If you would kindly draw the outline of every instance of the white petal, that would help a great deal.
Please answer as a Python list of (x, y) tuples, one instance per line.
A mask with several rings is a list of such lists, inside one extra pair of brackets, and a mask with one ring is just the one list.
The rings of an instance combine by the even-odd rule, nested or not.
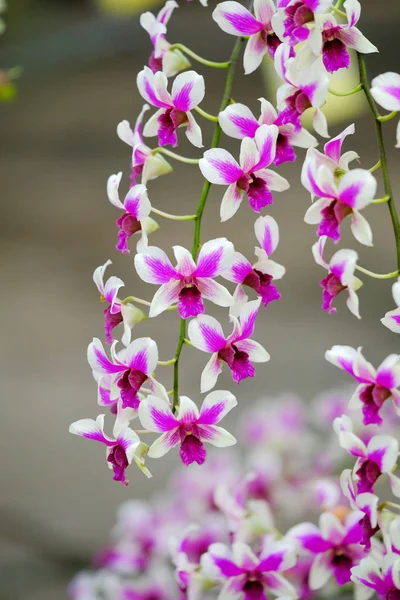
[(328, 128), (327, 121), (326, 117), (324, 113), (321, 109), (317, 108), (314, 113), (313, 120), (313, 125), (314, 129), (320, 136), (325, 138), (329, 138)]
[(225, 429), (215, 425), (199, 425), (200, 439), (209, 443), (216, 447), (228, 447), (233, 445), (237, 442), (236, 438)]
[(167, 402), (160, 398), (155, 396), (149, 396), (142, 400), (139, 405), (139, 419), (144, 429), (156, 432), (167, 432), (173, 430), (179, 426), (179, 422), (173, 415), (170, 407)]
[(231, 409), (238, 405), (235, 397), (231, 392), (224, 390), (218, 390), (210, 393), (205, 397), (200, 412), (199, 423), (205, 425), (216, 424), (222, 420)]
[(263, 346), (257, 342), (253, 340), (245, 339), (247, 340), (240, 341), (235, 344), (239, 350), (247, 353), (250, 361), (258, 363), (267, 362), (270, 360), (270, 356)]
[(145, 125), (143, 129), (143, 135), (147, 137), (152, 137), (157, 136), (159, 127), (159, 117), (165, 113), (165, 109), (161, 108), (152, 115), (148, 120)]
[(217, 148), (209, 150), (204, 153), (203, 157), (199, 162), (199, 167), (204, 177), (213, 184), (228, 184), (235, 183), (244, 174), (238, 163), (228, 151), (221, 148)]
[(197, 265), (195, 273), (195, 277), (214, 277), (222, 274), (231, 267), (235, 256), (235, 252), (233, 244), (225, 238), (221, 237), (209, 241), (203, 244), (197, 259)]
[(218, 357), (218, 353), (214, 353), (209, 360), (203, 370), (201, 376), (201, 383), (200, 385), (201, 393), (205, 393), (214, 387), (217, 381), (218, 377), (222, 370), (222, 361)]
[(152, 246), (148, 246), (145, 252), (137, 254), (134, 259), (136, 271), (143, 281), (150, 283), (155, 283), (159, 284), (168, 282), (172, 279), (176, 279), (179, 277), (176, 271), (173, 267), (167, 255), (162, 249)]
[(199, 104), (200, 104), (204, 97), (205, 93), (205, 84), (203, 76), (192, 70), (180, 74), (175, 78), (172, 87), (171, 96), (175, 107), (186, 113)]
[(229, 136), (238, 139), (242, 139), (245, 137), (254, 137), (259, 125), (251, 110), (245, 105), (240, 103), (236, 103), (230, 105), (218, 115), (219, 123), (224, 133)]
[(332, 553), (333, 552), (329, 551), (321, 554), (318, 554), (314, 560), (310, 570), (309, 581), (309, 585), (312, 590), (316, 590), (322, 588), (327, 582), (332, 574), (332, 571), (330, 563), (332, 559)]
[(188, 119), (188, 124), (186, 130), (186, 136), (189, 141), (196, 147), (201, 148), (203, 147), (202, 136), (202, 132), (200, 127), (194, 117), (190, 111), (186, 114)]
[(314, 259), (316, 263), (324, 268), (328, 269), (328, 265), (325, 260), (323, 254), (325, 246), (327, 240), (327, 236), (321, 236), (317, 242), (312, 246), (312, 252)]
[(268, 215), (269, 216), (259, 217), (254, 224), (254, 229), (256, 237), (261, 247), (265, 251), (268, 256), (272, 254), (276, 249), (279, 243), (279, 227), (277, 222), (273, 217)]
[(227, 33), (238, 36), (243, 35), (251, 35), (259, 31), (263, 27), (252, 14), (243, 6), (239, 2), (231, 1), (226, 1), (218, 4), (212, 15), (213, 18), (217, 23), (221, 29)]
[(173, 447), (180, 443), (180, 439), (179, 428), (164, 433), (155, 440), (150, 447), (147, 455), (151, 458), (159, 458), (163, 456)]
[(205, 352), (217, 352), (225, 347), (226, 341), (221, 325), (215, 318), (207, 315), (200, 315), (200, 316), (190, 321), (188, 329), (188, 335), (190, 340), (195, 347)]
[(243, 62), (245, 74), (249, 74), (254, 72), (260, 65), (264, 56), (267, 52), (268, 48), (264, 41), (261, 33), (256, 33), (253, 35), (251, 35), (247, 43), (246, 48), (244, 53)]
[(190, 252), (182, 246), (177, 245), (173, 247), (174, 254), (177, 264), (176, 269), (178, 273), (185, 277), (190, 276), (193, 274), (196, 268), (196, 264), (194, 261)]
[(117, 173), (119, 174), (112, 175), (108, 178), (107, 185), (107, 193), (109, 201), (115, 206), (121, 210), (125, 210), (124, 206), (120, 200), (118, 191), (119, 185), (121, 181), (122, 176), (122, 172)]
[(202, 296), (207, 299), (211, 301), (215, 304), (219, 306), (227, 307), (232, 305), (234, 301), (232, 296), (228, 290), (222, 285), (210, 279), (197, 278), (197, 286)]
[(362, 244), (366, 246), (373, 246), (373, 238), (372, 231), (368, 222), (364, 216), (357, 211), (353, 211), (353, 214), (351, 224), (351, 230), (355, 238)]
[(160, 286), (160, 287), (155, 294), (152, 300), (149, 312), (149, 317), (152, 318), (157, 316), (167, 309), (175, 302), (178, 300), (179, 294), (184, 284), (181, 280), (173, 280), (171, 281)]
[(388, 111), (400, 111), (400, 74), (392, 72), (388, 72), (375, 77), (372, 81), (371, 93), (378, 104)]
[(238, 210), (243, 199), (244, 191), (239, 188), (234, 182), (233, 184), (229, 185), (222, 199), (220, 210), (220, 217), (222, 222), (228, 220), (234, 216)]
[(190, 424), (198, 420), (199, 416), (199, 411), (195, 403), (189, 398), (185, 396), (180, 396), (179, 401), (179, 411), (177, 416), (178, 422)]

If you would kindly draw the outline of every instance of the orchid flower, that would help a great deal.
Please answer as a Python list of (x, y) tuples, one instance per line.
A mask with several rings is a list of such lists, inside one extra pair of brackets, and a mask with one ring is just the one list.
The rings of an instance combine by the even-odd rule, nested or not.
[(147, 245), (147, 238), (148, 234), (157, 230), (158, 225), (149, 215), (151, 211), (151, 205), (147, 193), (146, 187), (142, 184), (138, 184), (130, 188), (123, 203), (121, 202), (118, 191), (122, 176), (122, 172), (110, 176), (107, 183), (107, 192), (109, 201), (115, 206), (125, 212), (116, 222), (118, 229), (118, 240), (116, 248), (123, 253), (129, 253), (128, 243), (128, 239), (136, 233), (140, 234), (140, 238), (137, 244), (137, 251), (144, 249)]
[(348, 406), (352, 409), (362, 408), (364, 425), (374, 424), (381, 425), (382, 419), (379, 412), (386, 400), (392, 397), (396, 412), (400, 415), (400, 392), (397, 388), (400, 384), (400, 356), (395, 354), (389, 355), (376, 370), (364, 357), (361, 352), (361, 347), (357, 350), (349, 346), (342, 346), (336, 345), (326, 352), (325, 358), (334, 365), (344, 370), (352, 376), (359, 384)]
[(276, 52), (274, 63), (277, 74), (285, 82), (277, 89), (277, 104), (280, 122), (293, 124), (298, 131), (301, 127), (301, 116), (309, 108), (314, 108), (313, 125), (316, 132), (323, 137), (329, 137), (326, 118), (321, 109), (325, 102), (328, 93), (329, 79), (321, 61), (316, 59), (312, 64), (301, 65), (299, 68), (298, 60), (290, 57), (290, 47), (284, 44)]
[(315, 15), (328, 12), (334, 0), (278, 0), (278, 9), (272, 18), (272, 23), (274, 30), (281, 41), (291, 46), (295, 46), (299, 43), (304, 42), (310, 36), (311, 27), (314, 23), (315, 19)]
[(358, 563), (365, 553), (360, 543), (362, 539), (362, 528), (360, 521), (364, 515), (359, 511), (353, 511), (348, 514), (342, 522), (334, 513), (325, 512), (320, 516), (319, 527), (311, 523), (302, 523), (292, 528), (287, 534), (287, 539), (294, 539), (299, 542), (304, 551), (315, 556), (310, 570), (309, 581), (310, 589), (315, 590), (322, 588), (333, 575), (338, 585), (341, 586), (350, 581), (352, 567)]
[(139, 404), (139, 418), (143, 427), (150, 431), (163, 434), (150, 445), (148, 455), (152, 458), (158, 458), (164, 455), (173, 447), (180, 444), (180, 456), (182, 461), (186, 466), (194, 462), (202, 465), (206, 458), (205, 441), (217, 447), (227, 447), (236, 443), (236, 439), (224, 429), (216, 425), (237, 403), (236, 399), (229, 391), (214, 391), (205, 397), (200, 412), (194, 402), (185, 396), (180, 396), (178, 413), (175, 417), (168, 403), (158, 397), (149, 396)]
[(201, 559), (201, 570), (211, 579), (219, 582), (224, 585), (218, 597), (221, 600), (232, 598), (258, 599), (266, 598), (266, 594), (270, 592), (288, 600), (297, 598), (296, 590), (287, 580), (282, 573), (295, 565), (296, 561), (295, 545), (292, 543), (272, 540), (270, 536), (266, 536), (261, 553), (257, 556), (247, 544), (237, 542), (233, 543), (232, 548), (222, 543), (216, 543), (211, 545)]
[(280, 294), (273, 282), (274, 279), (280, 279), (285, 274), (285, 268), (272, 260), (269, 257), (277, 248), (279, 241), (279, 230), (278, 225), (274, 218), (270, 216), (266, 216), (257, 218), (254, 227), (255, 234), (261, 248), (255, 247), (255, 253), (258, 259), (253, 265), (240, 253), (236, 251), (234, 260), (231, 268), (222, 274), (224, 278), (237, 284), (237, 287), (234, 295), (235, 301), (235, 307), (241, 307), (243, 303), (247, 301), (247, 296), (243, 288), (245, 286), (252, 288), (261, 298), (261, 302), (265, 308), (271, 301), (280, 299)]
[(196, 264), (189, 251), (180, 246), (174, 246), (173, 249), (177, 263), (175, 269), (164, 251), (156, 247), (148, 247), (144, 252), (135, 255), (135, 268), (140, 277), (148, 283), (162, 284), (154, 296), (150, 307), (149, 316), (154, 317), (164, 311), (175, 302), (178, 302), (178, 311), (181, 317), (185, 319), (192, 316), (196, 316), (204, 312), (203, 298), (206, 298), (216, 304), (224, 307), (232, 305), (234, 299), (225, 287), (215, 282), (213, 278), (224, 273), (232, 264), (234, 257), (234, 245), (225, 238), (218, 238), (207, 242), (202, 246)]
[(350, 56), (347, 48), (353, 49), (360, 53), (365, 54), (377, 52), (377, 48), (355, 27), (360, 17), (361, 11), (361, 6), (358, 0), (346, 0), (344, 7), (346, 12), (348, 23), (343, 25), (338, 23), (332, 14), (315, 15), (315, 26), (312, 30), (308, 38), (307, 43), (308, 48), (317, 56), (321, 56), (325, 67), (328, 72), (332, 73), (341, 68), (350, 68)]
[(130, 409), (122, 410), (120, 405), (118, 411), (113, 430), (113, 438), (104, 433), (104, 419), (105, 415), (99, 415), (96, 420), (90, 419), (82, 419), (71, 424), (69, 430), (70, 433), (100, 442), (107, 446), (107, 461), (114, 474), (113, 479), (128, 485), (125, 475), (126, 470), (133, 460), (134, 460), (140, 469), (148, 478), (152, 475), (144, 465), (144, 456), (147, 452), (148, 446), (141, 442), (136, 432), (129, 428), (129, 422), (132, 417)]
[[(400, 111), (400, 74), (392, 72), (388, 72), (375, 77), (372, 81), (371, 93), (378, 104), (387, 110), (394, 111)], [(400, 148), (400, 121), (398, 122), (396, 133), (396, 148)]]
[(122, 343), (126, 346), (130, 343), (131, 335), (131, 330), (134, 325), (146, 318), (144, 312), (130, 303), (123, 303), (117, 296), (119, 289), (125, 286), (124, 282), (118, 277), (112, 276), (104, 283), (104, 276), (106, 268), (113, 263), (109, 259), (105, 264), (96, 268), (93, 275), (93, 280), (97, 287), (100, 293), (100, 300), (103, 302), (108, 302), (109, 306), (104, 310), (104, 314), (106, 341), (110, 344), (113, 342), (112, 331), (118, 324), (123, 323), (124, 329), (124, 333), (122, 337)]
[(297, 158), (292, 146), (304, 148), (309, 148), (317, 145), (318, 143), (315, 137), (310, 134), (306, 129), (287, 122), (282, 123), (281, 115), (278, 115), (272, 104), (263, 98), (260, 98), (261, 106), (261, 114), (258, 120), (246, 105), (239, 103), (230, 104), (225, 110), (219, 113), (219, 123), (225, 134), (233, 138), (242, 139), (246, 137), (254, 138), (259, 127), (264, 124), (269, 125), (276, 125), (279, 131), (276, 142), (276, 154), (273, 162), (276, 167), (285, 162), (294, 162)]
[(312, 250), (315, 262), (327, 270), (329, 274), (319, 283), (323, 289), (322, 295), (323, 299), (322, 308), (332, 314), (336, 313), (336, 309), (331, 305), (337, 295), (346, 289), (348, 294), (347, 303), (348, 309), (358, 318), (360, 318), (359, 309), (359, 301), (356, 292), (363, 284), (354, 274), (358, 256), (354, 250), (348, 249), (342, 249), (335, 253), (328, 264), (325, 260), (323, 254), (327, 236), (323, 236), (313, 245)]
[(349, 170), (349, 163), (359, 158), (359, 155), (354, 151), (350, 150), (341, 155), (342, 146), (345, 139), (348, 135), (354, 134), (355, 130), (354, 124), (351, 124), (338, 135), (325, 143), (323, 153), (315, 148), (312, 148), (307, 152), (306, 161), (314, 160), (317, 168), (324, 165), (335, 175), (340, 175)]
[(122, 408), (130, 407), (137, 411), (140, 401), (138, 394), (143, 384), (148, 381), (154, 393), (161, 394), (164, 398), (166, 390), (153, 378), (152, 373), (156, 368), (158, 360), (158, 351), (156, 343), (151, 338), (138, 338), (130, 343), (127, 347), (117, 353), (115, 349), (116, 341), (111, 347), (112, 362), (108, 357), (100, 340), (95, 337), (88, 348), (88, 361), (93, 371), (93, 375), (98, 384), (99, 390), (99, 402), (105, 405), (105, 399), (102, 390), (109, 389), (110, 393), (109, 404), (113, 402), (120, 396), (122, 400)]
[(154, 154), (152, 150), (144, 142), (142, 134), (142, 122), (144, 114), (151, 108), (148, 104), (144, 104), (133, 129), (131, 128), (130, 123), (126, 120), (120, 122), (117, 127), (117, 135), (123, 142), (132, 147), (131, 178), (131, 187), (138, 183), (138, 179), (141, 175), (141, 183), (146, 185), (148, 181), (155, 179), (164, 174), (172, 172), (173, 168), (163, 156), (159, 153)]
[(274, 199), (270, 190), (283, 191), (289, 188), (287, 180), (267, 168), (274, 160), (276, 152), (276, 142), (279, 131), (275, 125), (261, 125), (256, 132), (254, 140), (246, 137), (241, 141), (240, 160), (240, 166), (229, 152), (221, 148), (211, 149), (205, 152), (203, 157), (199, 162), (200, 171), (210, 183), (229, 186), (226, 191), (222, 200), (220, 211), (221, 221), (225, 221), (231, 218), (238, 210), (245, 194), (248, 196), (249, 204), (254, 211), (258, 212), (267, 205), (272, 204)]
[(201, 374), (201, 393), (206, 392), (214, 387), (221, 372), (223, 361), (229, 366), (234, 381), (239, 384), (242, 379), (255, 376), (255, 369), (252, 362), (267, 362), (270, 358), (269, 354), (261, 345), (250, 338), (254, 332), (255, 322), (262, 298), (246, 303), (241, 309), (239, 318), (232, 316), (233, 330), (230, 336), (226, 337), (219, 322), (213, 317), (206, 315), (201, 315), (189, 323), (188, 335), (191, 342), (197, 349), (213, 354)]
[(186, 126), (186, 137), (195, 147), (202, 147), (202, 132), (191, 111), (195, 107), (203, 100), (205, 93), (204, 78), (194, 71), (189, 71), (179, 74), (174, 80), (171, 93), (167, 91), (168, 83), (167, 77), (160, 71), (153, 73), (147, 66), (137, 76), (137, 84), (139, 92), (146, 101), (159, 109), (146, 124), (143, 131), (144, 136), (158, 136), (159, 145), (164, 146), (170, 144), (174, 147), (178, 145), (177, 128), (181, 126)]
[(360, 494), (356, 492), (352, 476), (352, 471), (349, 469), (345, 469), (341, 474), (340, 481), (342, 490), (344, 495), (348, 500), (350, 505), (353, 510), (360, 511), (365, 515), (360, 522), (362, 527), (363, 537), (360, 543), (365, 546), (368, 551), (371, 547), (371, 537), (379, 530), (378, 521), (378, 513), (379, 497), (372, 493), (366, 492)]
[(353, 424), (350, 418), (343, 414), (341, 417), (335, 419), (333, 425), (335, 431), (338, 436), (340, 446), (357, 459), (354, 469), (354, 475), (357, 487), (358, 494), (369, 492), (373, 492), (374, 486), (376, 482), (382, 474), (387, 474), (392, 485), (392, 491), (396, 494), (396, 490), (399, 489), (399, 479), (391, 472), (395, 470), (399, 451), (399, 445), (397, 441), (393, 436), (387, 435), (374, 435), (366, 445), (353, 431)]
[(398, 554), (392, 553), (387, 553), (382, 562), (373, 556), (369, 556), (364, 558), (356, 565), (352, 569), (351, 580), (355, 583), (361, 584), (371, 590), (371, 595), (375, 591), (381, 599), (391, 599), (395, 600), (400, 597), (400, 558)]
[(351, 230), (357, 241), (367, 246), (372, 246), (372, 232), (367, 220), (361, 215), (360, 211), (372, 203), (376, 192), (377, 184), (375, 177), (368, 171), (363, 169), (354, 169), (341, 176), (338, 183), (332, 172), (324, 165), (318, 167), (316, 158), (310, 155), (304, 163), (302, 173), (302, 184), (313, 195), (319, 196), (318, 200), (313, 203), (306, 212), (304, 220), (309, 224), (319, 224), (317, 235), (330, 237), (336, 244), (340, 239), (340, 226), (345, 217), (351, 215)]
[(273, 59), (277, 48), (282, 43), (272, 28), (271, 21), (276, 9), (273, 0), (255, 0), (254, 5), (254, 15), (240, 3), (235, 1), (220, 2), (213, 12), (213, 18), (224, 32), (232, 35), (249, 37), (244, 54), (243, 62), (244, 66), (245, 74), (250, 74), (259, 67), (264, 56), (268, 52)]
[(171, 44), (166, 40), (167, 24), (175, 8), (179, 6), (175, 0), (167, 0), (167, 1), (156, 17), (150, 12), (142, 13), (140, 17), (140, 24), (148, 33), (153, 46), (153, 50), (149, 60), (149, 66), (154, 73), (162, 70), (167, 77), (171, 77), (184, 70), (190, 67), (190, 63), (183, 53), (176, 49), (170, 50)]
[(400, 333), (400, 278), (392, 285), (392, 292), (393, 298), (398, 308), (390, 311), (385, 314), (384, 318), (381, 319), (382, 324), (389, 328), (392, 331), (396, 333)]

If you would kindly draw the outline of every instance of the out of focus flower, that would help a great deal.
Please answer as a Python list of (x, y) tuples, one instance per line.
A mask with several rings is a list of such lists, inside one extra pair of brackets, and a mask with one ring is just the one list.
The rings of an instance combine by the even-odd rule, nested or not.
[(392, 289), (393, 298), (398, 308), (395, 309), (386, 313), (384, 318), (381, 319), (381, 322), (392, 331), (396, 333), (400, 333), (400, 279), (393, 284)]
[(300, 43), (305, 41), (309, 36), (311, 31), (311, 27), (314, 23), (316, 14), (327, 13), (332, 4), (333, 0), (278, 0), (278, 12), (272, 17), (272, 22), (274, 29), (281, 41), (292, 46), (295, 46)]
[(382, 561), (371, 556), (363, 558), (359, 563), (360, 564), (353, 566), (351, 580), (356, 583), (371, 590), (371, 594), (375, 591), (381, 599), (396, 600), (400, 597), (400, 558), (398, 554), (394, 553), (388, 553)]
[[(400, 111), (400, 74), (392, 72), (387, 72), (373, 79), (372, 82), (371, 93), (377, 103), (387, 110), (394, 111)], [(396, 147), (400, 149), (400, 121), (398, 122), (396, 133)]]

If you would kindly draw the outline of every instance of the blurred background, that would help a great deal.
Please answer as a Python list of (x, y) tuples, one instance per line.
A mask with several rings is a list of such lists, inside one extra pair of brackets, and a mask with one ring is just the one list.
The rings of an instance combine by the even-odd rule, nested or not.
[[(105, 186), (108, 175), (121, 170), (128, 174), (130, 151), (115, 135), (116, 124), (123, 119), (134, 121), (142, 103), (135, 85), (136, 74), (147, 61), (150, 50), (148, 35), (139, 27), (138, 16), (144, 10), (158, 10), (163, 3), (153, 0), (10, 0), (4, 16), (8, 28), (0, 40), (0, 68), (23, 67), (23, 73), (16, 83), (18, 92), (12, 102), (1, 103), (1, 260), (3, 291), (1, 295), (2, 371), (0, 534), (0, 600), (65, 600), (67, 583), (74, 571), (87, 564), (94, 549), (105, 540), (120, 501), (164, 492), (168, 473), (178, 465), (177, 452), (149, 465), (155, 477), (149, 481), (131, 468), (129, 488), (113, 483), (100, 446), (69, 435), (68, 426), (74, 419), (97, 416), (96, 387), (86, 362), (86, 348), (93, 336), (103, 337), (102, 308), (91, 276), (94, 268), (112, 258), (112, 272), (126, 281), (127, 293), (150, 298), (155, 290), (134, 277), (132, 257), (122, 257), (115, 249), (117, 211), (106, 201)], [(284, 391), (295, 392), (307, 400), (319, 392), (347, 379), (324, 360), (324, 351), (334, 343), (361, 345), (374, 363), (399, 350), (398, 338), (378, 322), (385, 312), (394, 307), (390, 292), (391, 282), (366, 281), (360, 292), (362, 320), (358, 321), (345, 309), (344, 298), (338, 298), (338, 316), (322, 313), (319, 281), (325, 274), (312, 260), (310, 249), (315, 240), (315, 229), (302, 222), (310, 197), (298, 182), (303, 154), (299, 151), (299, 162), (279, 170), (292, 183), (289, 191), (278, 195), (270, 212), (279, 222), (282, 241), (274, 259), (286, 266), (288, 272), (279, 285), (283, 297), (261, 315), (255, 337), (271, 352), (272, 361), (258, 370), (258, 378), (245, 381), (238, 392), (239, 408), (229, 424), (234, 431), (237, 417), (256, 398)], [(184, 43), (211, 60), (227, 60), (234, 39), (220, 32), (211, 19), (211, 11), (182, 0), (169, 25), (168, 41)], [(400, 16), (399, 0), (363, 0), (362, 30), (381, 51), (367, 59), (371, 77), (384, 70), (398, 70), (398, 32)], [(177, 165), (175, 172), (150, 184), (150, 198), (156, 207), (175, 213), (194, 212), (202, 181), (196, 167)], [(377, 161), (373, 125), (363, 103), (338, 99), (327, 111), (334, 123), (330, 131), (334, 136), (348, 123), (356, 121), (356, 135), (347, 139), (345, 148), (359, 151), (362, 167), (369, 168)], [(361, 248), (349, 234), (346, 222), (343, 244), (358, 249), (362, 266), (381, 273), (395, 269), (393, 233), (386, 206), (375, 206), (367, 211), (374, 232), (375, 248)], [(253, 231), (254, 214), (243, 204), (238, 217), (221, 225), (218, 218), (221, 188), (212, 189), (202, 227), (205, 237), (228, 236), (241, 252), (251, 256), (255, 242)], [(244, 79), (239, 68), (233, 96), (258, 112), (258, 96), (274, 99), (274, 83), (269, 65), (264, 70)], [(178, 331), (178, 317), (169, 315), (137, 325), (136, 334), (155, 337), (165, 360), (174, 352)], [(181, 391), (198, 400), (198, 381), (206, 356), (186, 347), (181, 368)], [(191, 244), (193, 226), (165, 223), (151, 240), (167, 250), (175, 243)], [(223, 72), (207, 72), (195, 65), (207, 78), (206, 110), (216, 113), (223, 83)], [(385, 127), (394, 187), (400, 200), (399, 152), (394, 149), (394, 124)], [(181, 137), (180, 153), (192, 156), (200, 154)], [(221, 389), (232, 384), (225, 371), (219, 382)], [(222, 142), (236, 153), (238, 144), (225, 138)], [(206, 141), (212, 131), (206, 122), (204, 133)]]

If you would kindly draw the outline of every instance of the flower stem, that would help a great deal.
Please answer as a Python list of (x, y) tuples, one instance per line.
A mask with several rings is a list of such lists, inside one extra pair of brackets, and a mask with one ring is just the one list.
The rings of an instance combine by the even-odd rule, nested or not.
[(176, 363), (176, 359), (175, 357), (171, 359), (166, 361), (158, 361), (158, 365), (161, 366), (170, 366)]
[(374, 166), (369, 169), (370, 172), (372, 173), (379, 169), (381, 166), (381, 162), (379, 159), (378, 161)]
[(389, 121), (393, 118), (399, 113), (396, 110), (389, 113), (386, 115), (377, 117), (377, 120), (381, 123)]
[(224, 62), (216, 62), (207, 60), (195, 53), (187, 47), (180, 43), (176, 43), (170, 46), (169, 50), (173, 50), (175, 49), (179, 50), (199, 63), (212, 68), (223, 69), (227, 69), (231, 65), (230, 61)]
[(202, 109), (198, 106), (196, 106), (195, 105), (194, 110), (204, 118), (212, 122), (218, 123), (218, 116), (212, 115), (208, 113)]
[(137, 297), (131, 296), (127, 296), (122, 302), (124, 305), (132, 302), (138, 304), (139, 304), (150, 307), (151, 303), (152, 302), (147, 301)]
[(398, 269), (400, 271), (400, 223), (399, 218), (394, 201), (391, 181), (388, 166), (383, 136), (382, 126), (378, 109), (370, 90), (365, 60), (363, 54), (357, 53), (360, 77), (361, 84), (369, 105), (375, 124), (376, 136), (382, 172), (385, 193), (389, 198), (387, 202), (394, 232), (396, 247), (396, 254)]
[[(243, 38), (237, 38), (230, 60), (222, 99), (219, 111), (223, 111), (228, 105), (231, 97), (236, 66), (244, 40)], [(196, 213), (194, 237), (192, 249), (192, 255), (195, 260), (200, 247), (201, 222), (204, 210), (211, 185), (209, 181), (205, 180), (199, 200)], [(184, 345), (186, 336), (186, 323), (185, 319), (181, 319), (178, 343), (175, 355), (176, 361), (174, 365), (173, 400), (173, 410), (177, 407), (179, 396), (179, 361), (183, 345)], [(218, 122), (216, 124), (211, 144), (211, 148), (218, 147), (222, 130)]]
[(375, 273), (364, 268), (360, 266), (356, 265), (356, 269), (364, 274), (376, 279), (390, 279), (398, 276), (399, 275), (399, 271), (397, 271), (389, 273), (381, 274)]
[(348, 17), (347, 16), (346, 13), (338, 9), (337, 6), (339, 5), (339, 1), (338, 4), (336, 6), (332, 6), (330, 11), (344, 18)]
[(172, 158), (180, 162), (182, 162), (186, 164), (191, 164), (198, 165), (199, 161), (199, 159), (194, 159), (185, 157), (180, 155), (165, 148), (160, 147), (156, 147), (152, 152), (153, 155), (158, 154), (163, 154)]
[(191, 221), (196, 219), (196, 215), (195, 214), (191, 215), (175, 215), (161, 211), (152, 207), (151, 212), (167, 219), (179, 221)]
[(361, 83), (355, 87), (349, 90), (344, 92), (340, 92), (333, 90), (329, 88), (329, 93), (335, 96), (342, 97), (350, 96), (362, 90), (362, 86)]
[(386, 195), (381, 198), (373, 200), (372, 203), (373, 204), (382, 204), (388, 202), (390, 198), (390, 196)]

